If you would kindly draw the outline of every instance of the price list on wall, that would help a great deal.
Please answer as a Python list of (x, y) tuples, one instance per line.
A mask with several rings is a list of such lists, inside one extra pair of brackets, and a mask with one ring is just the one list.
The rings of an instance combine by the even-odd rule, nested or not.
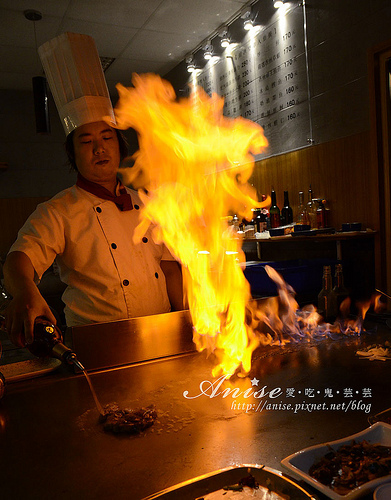
[(224, 116), (235, 117), (241, 116), (256, 122), (262, 126), (269, 143), (267, 150), (256, 158), (258, 159), (293, 150), (308, 145), (310, 138), (310, 117), (308, 97), (307, 69), (304, 39), (303, 7), (299, 6), (281, 15), (275, 14), (268, 26), (252, 36), (251, 34), (231, 52), (229, 57), (222, 58), (216, 63), (206, 67), (197, 77), (197, 85), (201, 86), (209, 95), (216, 93), (224, 98)]

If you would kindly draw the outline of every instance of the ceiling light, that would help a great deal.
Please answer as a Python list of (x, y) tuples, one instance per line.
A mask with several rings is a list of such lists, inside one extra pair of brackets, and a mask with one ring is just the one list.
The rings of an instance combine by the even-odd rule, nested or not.
[(283, 6), (284, 4), (283, 0), (274, 0), (274, 4), (273, 2), (274, 8), (276, 8), (277, 9)]
[(208, 40), (204, 48), (204, 58), (205, 60), (209, 60), (212, 59), (213, 55), (213, 46), (211, 42), (211, 40)]
[(226, 48), (229, 46), (231, 41), (230, 38), (228, 31), (228, 27), (227, 26), (223, 26), (220, 30), (218, 34), (221, 39), (221, 47)]
[(187, 70), (189, 73), (193, 73), (196, 69), (196, 67), (193, 56), (190, 56), (186, 58)]
[(253, 25), (253, 23), (251, 7), (246, 7), (242, 10), (241, 15), (241, 17), (244, 21), (244, 29), (248, 31), (252, 29)]
[(252, 29), (253, 27), (253, 21), (250, 19), (248, 19), (244, 21), (244, 29), (248, 31)]
[(223, 38), (222, 38), (221, 42), (221, 46), (224, 48), (227, 48), (230, 44), (230, 39), (227, 37)]

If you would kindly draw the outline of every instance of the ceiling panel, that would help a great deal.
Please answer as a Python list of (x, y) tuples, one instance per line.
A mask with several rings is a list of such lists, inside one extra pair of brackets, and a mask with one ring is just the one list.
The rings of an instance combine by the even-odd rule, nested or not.
[(119, 26), (141, 28), (151, 15), (152, 16), (159, 5), (166, 0), (117, 0), (113, 1), (103, 0), (78, 1), (71, 2), (67, 15), (74, 19), (87, 20), (91, 20), (91, 16), (97, 22)]
[(93, 37), (95, 41), (100, 57), (119, 57), (126, 47), (133, 36), (137, 33), (137, 29), (115, 26), (108, 24), (103, 24), (87, 21), (70, 19), (68, 17), (64, 22), (62, 32), (84, 33)]
[(146, 61), (160, 61), (165, 62), (184, 58), (188, 52), (192, 50), (198, 43), (198, 38), (193, 35), (184, 36), (179, 34), (165, 33), (147, 30), (140, 30), (121, 56), (128, 58), (143, 59)]
[(177, 33), (185, 35), (189, 33), (197, 35), (200, 41), (216, 29), (240, 9), (244, 2), (229, 0), (165, 0), (161, 4), (153, 16), (144, 27), (150, 30), (163, 31), (167, 33)]
[[(77, 32), (92, 36), (95, 40), (100, 56), (116, 58), (106, 73), (106, 78), (111, 92), (118, 81), (130, 86), (132, 72), (154, 72), (163, 76), (180, 62), (223, 24), (235, 14), (239, 15), (241, 9), (249, 0), (0, 0), (0, 89), (31, 89), (31, 77), (44, 74), (36, 55), (36, 47), (65, 31)], [(27, 20), (23, 14), (26, 9), (34, 9), (42, 12), (42, 20), (34, 22)], [(34, 26), (37, 40), (35, 43)]]

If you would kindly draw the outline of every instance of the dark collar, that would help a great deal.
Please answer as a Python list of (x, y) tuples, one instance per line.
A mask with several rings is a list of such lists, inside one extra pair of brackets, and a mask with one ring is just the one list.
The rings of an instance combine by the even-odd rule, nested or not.
[(118, 178), (118, 185), (120, 194), (117, 196), (112, 194), (109, 190), (97, 183), (90, 181), (86, 179), (79, 173), (78, 174), (76, 185), (82, 189), (102, 199), (108, 200), (114, 202), (121, 211), (133, 210), (133, 206), (130, 194), (126, 190), (126, 189)]

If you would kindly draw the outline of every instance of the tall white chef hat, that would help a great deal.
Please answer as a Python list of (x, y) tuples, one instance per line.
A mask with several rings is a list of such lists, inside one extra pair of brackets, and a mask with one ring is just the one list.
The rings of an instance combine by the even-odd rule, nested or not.
[(67, 32), (45, 43), (38, 48), (39, 55), (65, 131), (67, 135), (79, 126), (104, 119), (113, 126), (115, 126), (114, 114), (106, 82), (96, 46), (93, 38), (87, 35)]

